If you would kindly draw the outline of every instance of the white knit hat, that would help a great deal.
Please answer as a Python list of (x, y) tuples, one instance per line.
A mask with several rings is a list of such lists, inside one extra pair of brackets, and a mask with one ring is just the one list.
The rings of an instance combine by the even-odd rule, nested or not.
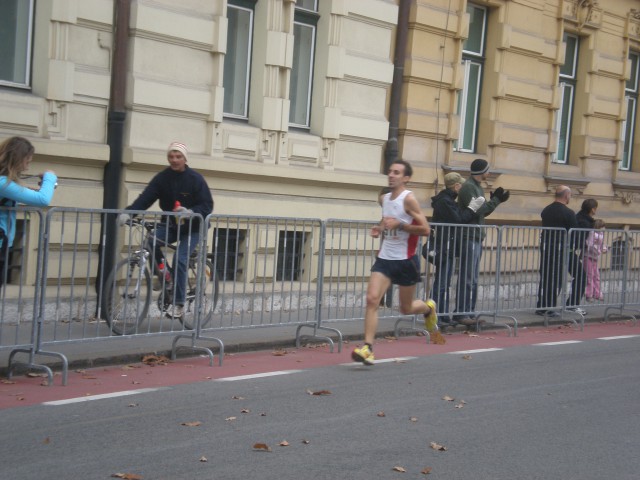
[(172, 151), (176, 151), (181, 152), (184, 157), (186, 162), (187, 159), (188, 161), (188, 154), (186, 145), (182, 143), (178, 142), (172, 142), (169, 146), (167, 152), (168, 153)]

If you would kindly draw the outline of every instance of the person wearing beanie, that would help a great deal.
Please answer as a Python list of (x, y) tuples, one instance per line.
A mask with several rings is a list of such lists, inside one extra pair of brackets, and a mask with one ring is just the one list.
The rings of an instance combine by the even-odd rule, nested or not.
[[(454, 327), (457, 323), (449, 319), (449, 293), (451, 280), (460, 244), (460, 229), (459, 225), (477, 221), (477, 211), (486, 200), (483, 196), (472, 199), (468, 207), (463, 209), (456, 202), (458, 192), (465, 181), (459, 173), (452, 172), (445, 175), (444, 180), (446, 188), (430, 199), (433, 210), (432, 223), (432, 235), (430, 242), (434, 253), (433, 262), (436, 268), (432, 285), (432, 295), (438, 307), (438, 325), (443, 329), (448, 326)], [(423, 256), (427, 257), (423, 249)]]
[[(213, 211), (214, 204), (210, 189), (201, 174), (193, 170), (187, 165), (188, 153), (186, 145), (179, 142), (172, 142), (167, 149), (167, 159), (169, 166), (154, 176), (147, 186), (134, 202), (124, 210), (146, 210), (158, 200), (162, 212), (176, 212), (180, 216), (172, 215), (164, 216), (164, 222), (155, 229), (155, 236), (160, 242), (177, 243), (177, 249), (173, 259), (174, 283), (175, 288), (173, 306), (166, 314), (171, 318), (180, 318), (184, 313), (184, 305), (186, 297), (187, 270), (189, 257), (198, 245), (200, 238), (199, 216), (204, 218)], [(124, 225), (132, 216), (128, 213), (121, 213), (118, 219), (119, 225)], [(157, 265), (162, 259), (162, 252), (160, 246), (156, 245), (155, 257)], [(191, 217), (196, 213), (198, 217)]]
[(378, 225), (374, 226), (370, 233), (373, 238), (382, 238), (381, 247), (372, 267), (367, 289), (364, 325), (364, 345), (356, 348), (352, 351), (352, 360), (369, 365), (374, 365), (373, 345), (378, 324), (378, 309), (384, 295), (392, 284), (398, 285), (400, 305), (400, 312), (404, 315), (423, 315), (425, 327), (430, 332), (437, 333), (436, 303), (430, 299), (425, 302), (416, 298), (416, 286), (420, 280), (420, 262), (416, 252), (419, 236), (427, 236), (430, 232), (429, 225), (414, 194), (405, 187), (412, 175), (412, 166), (404, 160), (395, 160), (389, 167), (387, 177), (390, 192), (382, 195), (382, 218)]
[[(456, 294), (456, 314), (453, 319), (469, 327), (478, 324), (474, 314), (476, 306), (480, 265), (482, 253), (482, 243), (486, 234), (483, 228), (467, 228), (462, 229), (460, 248), (460, 266)], [(477, 158), (470, 165), (470, 176), (460, 189), (458, 195), (458, 205), (463, 209), (468, 208), (472, 200), (485, 196), (481, 183), (488, 178), (489, 164), (485, 159)], [(500, 187), (490, 194), (490, 199), (482, 204), (476, 212), (476, 219), (471, 223), (482, 227), (485, 223), (485, 217), (491, 214), (499, 204), (506, 202), (509, 198), (510, 192)]]

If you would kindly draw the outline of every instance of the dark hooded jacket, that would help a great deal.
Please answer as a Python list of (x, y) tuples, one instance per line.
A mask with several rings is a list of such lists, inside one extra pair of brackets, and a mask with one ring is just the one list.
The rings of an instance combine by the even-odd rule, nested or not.
[(478, 222), (478, 215), (469, 208), (462, 208), (456, 201), (457, 193), (449, 188), (446, 188), (432, 198), (433, 215), (431, 221), (435, 226), (435, 237), (433, 240), (435, 245), (435, 249), (438, 255), (444, 254), (453, 257), (459, 246), (461, 234), (461, 227), (442, 225), (443, 224), (464, 225), (473, 222)]

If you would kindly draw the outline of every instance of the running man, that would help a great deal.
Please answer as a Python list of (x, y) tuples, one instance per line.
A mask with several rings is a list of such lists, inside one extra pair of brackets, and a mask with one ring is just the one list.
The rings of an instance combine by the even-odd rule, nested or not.
[(425, 321), (425, 327), (429, 332), (437, 330), (436, 303), (430, 299), (425, 302), (415, 298), (416, 285), (420, 280), (420, 269), (419, 258), (416, 252), (419, 236), (429, 236), (430, 228), (415, 196), (406, 186), (413, 174), (411, 165), (403, 160), (396, 160), (390, 165), (388, 173), (388, 184), (391, 191), (382, 197), (382, 219), (379, 225), (372, 228), (371, 237), (378, 238), (383, 235), (382, 245), (372, 268), (367, 290), (364, 332), (364, 346), (355, 348), (352, 354), (353, 360), (369, 365), (374, 364), (373, 344), (378, 325), (378, 309), (383, 295), (392, 284), (398, 284), (399, 290), (400, 312), (404, 315), (423, 314)]

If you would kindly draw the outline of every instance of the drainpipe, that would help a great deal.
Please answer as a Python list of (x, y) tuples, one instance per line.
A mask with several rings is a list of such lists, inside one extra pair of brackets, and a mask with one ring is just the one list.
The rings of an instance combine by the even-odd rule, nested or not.
[(398, 135), (402, 94), (404, 70), (408, 33), (408, 28), (410, 9), (412, 0), (399, 0), (399, 6), (396, 39), (394, 55), (394, 70), (391, 88), (389, 114), (389, 129), (388, 140), (385, 149), (385, 173), (394, 160), (398, 159)]
[[(103, 182), (103, 209), (117, 209), (119, 205), (122, 175), (122, 163), (124, 139), (124, 127), (126, 116), (125, 101), (130, 13), (130, 0), (114, 0), (114, 21), (113, 49), (111, 67), (111, 82), (107, 129), (107, 143), (110, 149), (109, 160), (104, 169)], [(117, 241), (117, 228), (115, 215), (105, 215), (101, 225), (100, 259), (96, 281), (96, 292), (100, 293), (103, 276), (106, 277), (115, 263)]]

